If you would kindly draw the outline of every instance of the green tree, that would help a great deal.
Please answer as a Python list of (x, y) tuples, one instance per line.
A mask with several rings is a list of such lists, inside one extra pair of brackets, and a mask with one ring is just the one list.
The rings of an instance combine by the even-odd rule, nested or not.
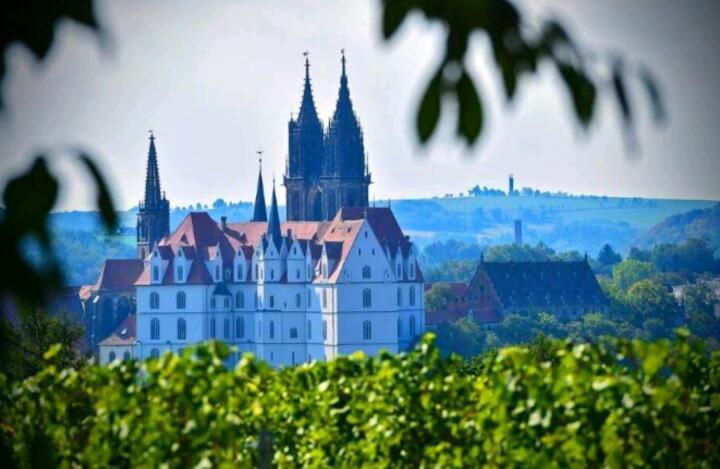
[(701, 281), (693, 285), (686, 287), (683, 293), (683, 304), (689, 328), (692, 332), (700, 337), (713, 339), (717, 342), (720, 338), (720, 319), (715, 314), (715, 308), (719, 301), (712, 288), (705, 282)]
[(672, 293), (668, 291), (666, 287), (651, 280), (640, 280), (629, 288), (627, 295), (627, 300), (632, 316), (632, 322), (641, 326), (647, 319), (655, 319), (659, 320), (668, 327), (674, 327), (680, 319), (680, 309)]
[(426, 310), (432, 311), (435, 310), (444, 310), (453, 299), (453, 294), (451, 286), (444, 282), (437, 282), (432, 285), (432, 287), (425, 292), (425, 304)]
[(614, 266), (612, 275), (615, 285), (622, 290), (626, 290), (639, 281), (651, 278), (655, 273), (655, 269), (652, 264), (645, 262), (627, 259)]
[(599, 253), (597, 258), (598, 262), (605, 266), (609, 266), (617, 264), (621, 262), (622, 258), (620, 254), (616, 253), (608, 243), (604, 244)]

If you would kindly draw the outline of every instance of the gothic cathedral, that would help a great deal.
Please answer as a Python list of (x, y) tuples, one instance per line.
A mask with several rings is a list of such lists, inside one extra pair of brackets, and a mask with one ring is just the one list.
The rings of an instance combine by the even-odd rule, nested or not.
[(340, 207), (367, 207), (369, 187), (371, 180), (365, 154), (362, 129), (355, 114), (350, 97), (345, 67), (345, 57), (343, 53), (339, 93), (335, 111), (326, 130), (319, 118), (315, 107), (309, 75), (309, 62), (306, 57), (304, 87), (300, 111), (296, 119), (291, 118), (288, 124), (289, 140), (287, 169), (285, 177), (287, 216), (288, 221), (314, 221), (331, 220)]

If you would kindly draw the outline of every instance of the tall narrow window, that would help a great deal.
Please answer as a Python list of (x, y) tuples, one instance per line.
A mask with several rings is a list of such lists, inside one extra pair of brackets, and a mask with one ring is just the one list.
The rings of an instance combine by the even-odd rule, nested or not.
[(217, 298), (213, 297), (211, 299), (211, 309), (216, 309), (216, 299)]
[(271, 269), (270, 274), (270, 279), (273, 280), (274, 280), (274, 269)]
[(367, 320), (363, 322), (363, 340), (371, 340), (372, 338), (372, 325), (371, 321)]
[(415, 267), (413, 262), (409, 263), (408, 270), (409, 279), (414, 280), (415, 276)]
[(256, 281), (259, 277), (259, 267), (256, 263), (254, 271), (254, 274)]
[(295, 364), (295, 351), (292, 351), (291, 356), (291, 361), (294, 366)]
[(399, 287), (397, 289), (397, 305), (398, 307), (402, 306), (403, 295), (402, 294), (402, 289), (403, 288)]
[(411, 306), (415, 306), (416, 300), (415, 295), (415, 287), (413, 286), (411, 286), (409, 292), (409, 305)]
[(270, 339), (274, 339), (274, 328), (274, 321), (270, 321), (269, 326), (269, 337)]
[(300, 269), (296, 269), (296, 279), (299, 280), (300, 278), (300, 273), (301, 273)]
[(327, 308), (327, 290), (323, 289), (322, 292), (322, 306), (323, 308)]
[(311, 292), (309, 289), (307, 292), (307, 308), (309, 309), (311, 306)]
[(409, 319), (409, 333), (412, 338), (416, 335), (416, 325), (415, 316), (411, 315)]
[(186, 321), (184, 318), (179, 318), (177, 321), (177, 339), (180, 340), (186, 340), (186, 334), (187, 330)]
[(183, 281), (183, 265), (182, 267), (181, 265), (177, 267), (177, 280), (181, 282)]
[(221, 266), (217, 265), (215, 267), (215, 279), (216, 281), (220, 281), (220, 267)]
[(160, 355), (159, 349), (155, 348), (153, 348), (150, 353), (150, 357), (153, 359), (157, 359), (161, 356)]
[(116, 355), (114, 351), (111, 351), (108, 356), (108, 361), (110, 362), (115, 361), (116, 357)]
[(275, 300), (274, 295), (270, 295), (269, 300), (269, 305), (271, 309), (275, 307)]
[(210, 337), (214, 339), (215, 337), (216, 339), (216, 322), (215, 318), (211, 318), (210, 321)]
[(400, 279), (402, 278), (402, 271), (401, 264), (398, 263), (397, 266), (397, 278)]
[(367, 266), (367, 265), (363, 267), (362, 272), (362, 278), (365, 279), (370, 279), (371, 277), (371, 270), (370, 266)]
[(307, 336), (308, 340), (311, 340), (312, 338), (312, 322), (313, 321), (309, 320), (307, 322)]
[(223, 302), (224, 308), (226, 308), (226, 309), (230, 307), (230, 302), (231, 298), (229, 297), (224, 297)]
[(243, 292), (237, 292), (236, 295), (236, 308), (241, 309), (245, 307), (245, 303), (244, 294)]
[(159, 280), (159, 267), (157, 266), (153, 266), (153, 280), (154, 282), (158, 282)]
[(150, 309), (159, 309), (160, 299), (159, 294), (156, 292), (152, 292), (150, 295)]
[(327, 322), (326, 320), (323, 320), (323, 340), (327, 340), (328, 333)]
[(236, 273), (237, 277), (238, 282), (239, 281), (243, 280), (243, 269), (242, 265), (237, 265)]
[(402, 337), (402, 319), (400, 318), (398, 318), (397, 323), (397, 335), (399, 338)]
[(298, 337), (298, 332), (297, 328), (293, 327), (292, 327), (289, 332), (289, 335), (290, 339), (297, 339)]
[(186, 307), (186, 296), (185, 292), (181, 291), (176, 294), (176, 308), (179, 309), (185, 309)]
[(362, 300), (363, 308), (370, 308), (372, 307), (372, 303), (371, 290), (369, 289), (364, 289), (362, 293)]
[(223, 336), (226, 340), (230, 338), (230, 331), (231, 323), (229, 318), (225, 318), (224, 320), (223, 329)]
[(255, 293), (254, 298), (254, 306), (256, 310), (258, 307), (259, 302), (259, 298), (257, 293)]
[(296, 308), (300, 308), (301, 306), (301, 294), (299, 293), (297, 293), (295, 298)]
[(152, 318), (150, 324), (150, 332), (151, 340), (159, 340), (160, 338), (160, 322), (158, 318)]
[(240, 317), (237, 317), (235, 323), (235, 332), (236, 338), (242, 339), (245, 335), (245, 325), (244, 318)]

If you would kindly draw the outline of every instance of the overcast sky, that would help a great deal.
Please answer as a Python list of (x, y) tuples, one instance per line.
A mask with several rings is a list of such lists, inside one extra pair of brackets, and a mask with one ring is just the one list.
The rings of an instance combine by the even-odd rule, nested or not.
[[(660, 79), (670, 116), (664, 127), (653, 126), (641, 94), (635, 96), (640, 111), (639, 140), (642, 151), (630, 154), (625, 150), (616, 110), (609, 101), (602, 101), (597, 122), (588, 134), (582, 133), (567, 111), (568, 100), (551, 69), (521, 84), (518, 99), (509, 107), (501, 98), (493, 70), (487, 66), (485, 45), (481, 37), (473, 42), (471, 63), (487, 101), (487, 126), (481, 142), (469, 149), (455, 138), (449, 120), (427, 149), (418, 145), (413, 126), (418, 97), (441, 52), (443, 31), (416, 15), (389, 44), (381, 39), (379, 1), (255, 1), (226, 2), (102, 1), (98, 13), (110, 32), (111, 47), (100, 47), (84, 29), (65, 23), (48, 61), (39, 67), (20, 46), (10, 49), (3, 91), (9, 111), (0, 125), (0, 180), (27, 166), (30, 154), (43, 148), (56, 152), (69, 145), (82, 144), (94, 152), (108, 175), (119, 206), (127, 209), (142, 195), (149, 128), (156, 132), (162, 184), (173, 206), (218, 199), (252, 200), (257, 173), (256, 149), (263, 149), (267, 188), (274, 172), (280, 180), (287, 151), (287, 120), (300, 106), (304, 50), (309, 50), (315, 100), (322, 120), (332, 115), (339, 85), (340, 48), (346, 49), (351, 98), (365, 131), (365, 144), (374, 181), (370, 195), (376, 199), (431, 196), (464, 191), (475, 184), (506, 188), (507, 173), (515, 173), (516, 185), (578, 193), (656, 197), (720, 199), (720, 55), (716, 49), (720, 20), (720, 2), (645, 0), (530, 1), (529, 20), (560, 16), (579, 41), (604, 54), (618, 49), (629, 59), (648, 64)], [(63, 192), (59, 209), (88, 208), (93, 203), (81, 173), (67, 156), (56, 155), (54, 165), (71, 184)]]

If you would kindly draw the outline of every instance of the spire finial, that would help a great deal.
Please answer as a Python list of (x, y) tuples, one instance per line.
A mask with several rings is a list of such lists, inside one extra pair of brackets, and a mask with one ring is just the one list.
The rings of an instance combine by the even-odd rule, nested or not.
[(154, 138), (153, 130), (151, 129), (149, 130), (148, 131), (148, 132), (150, 135), (149, 139), (152, 141), (154, 141), (155, 137)]
[(307, 80), (309, 80), (309, 66), (310, 68), (309, 60), (309, 56), (310, 52), (307, 50), (306, 49), (303, 53), (303, 55), (305, 58), (306, 79)]
[(259, 169), (261, 173), (262, 170), (262, 159), (263, 151), (261, 150), (257, 150), (256, 152), (258, 155)]
[(342, 75), (345, 76), (345, 65), (346, 61), (345, 54), (345, 48), (341, 49), (341, 55), (342, 71)]

